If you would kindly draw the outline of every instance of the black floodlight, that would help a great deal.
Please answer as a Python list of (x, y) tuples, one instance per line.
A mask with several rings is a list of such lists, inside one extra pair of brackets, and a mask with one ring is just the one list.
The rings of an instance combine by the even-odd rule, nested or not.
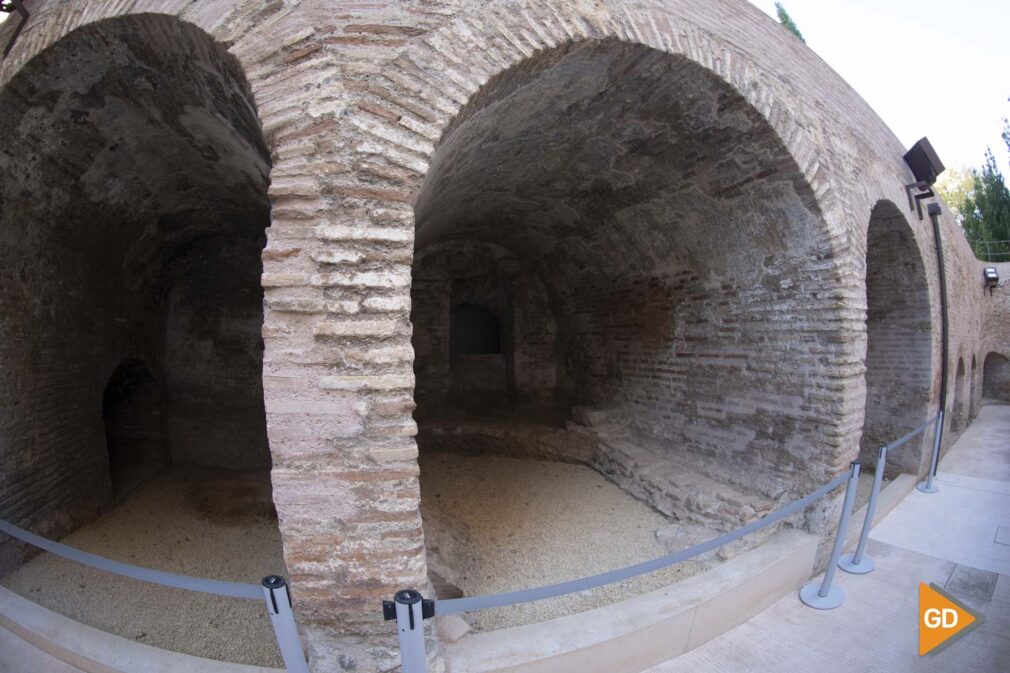
[(927, 138), (923, 137), (904, 155), (904, 159), (911, 169), (917, 182), (931, 184), (935, 183), (938, 176), (944, 172), (945, 167)]
[(935, 196), (932, 186), (945, 168), (927, 138), (923, 137), (903, 157), (915, 176), (916, 182), (906, 185), (906, 189), (910, 210), (917, 213), (920, 220), (923, 219), (922, 207), (921, 202), (925, 199)]
[(999, 273), (995, 267), (985, 267), (983, 271), (985, 286), (989, 291), (991, 295), (993, 291), (999, 284)]
[(4, 60), (10, 52), (25, 26), (29, 18), (29, 13), (24, 5), (24, 0), (0, 0), (0, 12), (10, 14), (16, 12), (21, 16), (21, 18), (3, 52)]

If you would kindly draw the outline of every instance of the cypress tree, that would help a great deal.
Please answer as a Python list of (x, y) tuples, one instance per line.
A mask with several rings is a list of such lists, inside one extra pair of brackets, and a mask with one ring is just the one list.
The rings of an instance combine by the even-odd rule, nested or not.
[(780, 2), (776, 2), (775, 6), (780, 24), (805, 43), (805, 39), (795, 23), (790, 16), (784, 7)]

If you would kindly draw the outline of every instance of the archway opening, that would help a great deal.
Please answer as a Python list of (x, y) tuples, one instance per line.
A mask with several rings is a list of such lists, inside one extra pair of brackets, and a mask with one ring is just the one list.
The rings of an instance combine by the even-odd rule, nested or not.
[(982, 393), (984, 398), (1010, 403), (1010, 359), (1000, 353), (990, 352), (986, 357), (983, 366), (983, 374)]
[[(925, 422), (931, 382), (931, 316), (925, 267), (910, 226), (898, 207), (888, 201), (882, 201), (872, 210), (867, 235), (866, 284), (867, 314), (866, 397), (860, 459), (867, 467), (875, 466), (879, 447), (901, 436)], [(918, 474), (922, 468), (928, 442), (920, 437), (889, 453), (888, 464), (897, 471)]]
[(168, 465), (164, 436), (161, 388), (145, 364), (138, 360), (129, 360), (116, 367), (103, 394), (102, 412), (109, 458), (109, 467), (114, 497), (121, 501), (135, 488)]
[[(444, 132), (417, 200), (412, 296), (422, 504), (429, 563), (437, 591), (469, 594), (527, 586), (635, 562), (751, 521), (831, 474), (838, 446), (827, 445), (821, 430), (832, 418), (819, 391), (839, 344), (828, 324), (839, 308), (827, 297), (834, 284), (831, 256), (814, 196), (793, 159), (767, 121), (719, 77), (682, 57), (615, 41), (588, 41), (546, 51), (496, 76), (479, 91)], [(501, 338), (505, 386), (497, 399), (460, 404), (451, 340), (452, 306), (478, 303), (499, 319)], [(614, 597), (580, 597), (497, 617), (477, 616), (478, 627), (491, 628), (599, 604)], [(659, 573), (627, 590), (642, 590), (676, 578)], [(562, 569), (556, 558), (577, 559)]]
[(956, 374), (953, 383), (953, 391), (951, 407), (950, 411), (951, 415), (950, 427), (953, 432), (959, 432), (965, 428), (967, 424), (967, 413), (965, 401), (966, 383), (965, 367), (963, 358), (959, 358), (957, 363)]
[(968, 410), (968, 422), (971, 423), (976, 417), (978, 413), (980, 398), (980, 389), (978, 383), (979, 372), (975, 355), (972, 355), (969, 383)]
[[(0, 362), (6, 406), (16, 410), (4, 433), (11, 440), (0, 457), (4, 496), (1, 516), (50, 537), (63, 538), (99, 554), (162, 570), (244, 581), (284, 569), (272, 506), (262, 382), (262, 253), (271, 216), (267, 188), (271, 163), (250, 89), (238, 60), (196, 27), (167, 16), (145, 14), (99, 22), (73, 31), (27, 63), (0, 93), (0, 110), (6, 129), (0, 140), (0, 310), (4, 318)], [(279, 662), (269, 627), (251, 605), (222, 620), (222, 611), (236, 609), (211, 597), (192, 597), (156, 588), (140, 592), (131, 583), (82, 582), (80, 565), (58, 566), (45, 555), (31, 559), (3, 582), (49, 608), (102, 629), (169, 649), (239, 662), (274, 665)], [(25, 548), (5, 542), (1, 572), (17, 566), (28, 556)]]

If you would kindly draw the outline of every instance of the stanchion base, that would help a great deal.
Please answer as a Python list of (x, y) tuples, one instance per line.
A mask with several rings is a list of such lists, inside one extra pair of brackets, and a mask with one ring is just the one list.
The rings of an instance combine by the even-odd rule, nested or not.
[(827, 596), (823, 597), (819, 595), (821, 584), (821, 580), (815, 580), (804, 586), (800, 591), (800, 598), (803, 603), (816, 609), (825, 610), (833, 609), (840, 606), (844, 603), (845, 597), (844, 591), (837, 585), (833, 585), (830, 589)]
[(854, 563), (854, 553), (850, 553), (842, 556), (839, 560), (838, 567), (845, 572), (853, 574), (864, 574), (872, 572), (875, 568), (875, 563), (874, 559), (864, 554), (858, 565)]
[(915, 487), (921, 492), (930, 494), (937, 493), (940, 489), (935, 483), (929, 486), (928, 482), (921, 482)]

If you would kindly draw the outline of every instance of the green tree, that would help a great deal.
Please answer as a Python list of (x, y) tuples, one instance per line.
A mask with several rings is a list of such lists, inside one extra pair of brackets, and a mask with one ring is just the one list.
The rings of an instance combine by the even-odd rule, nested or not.
[(805, 39), (795, 23), (790, 16), (784, 7), (780, 2), (776, 2), (775, 6), (778, 18), (781, 24), (789, 31), (805, 43)]
[(949, 168), (938, 179), (934, 186), (935, 191), (940, 195), (959, 224), (963, 224), (964, 220), (962, 209), (967, 198), (974, 195), (974, 180), (975, 168)]
[[(990, 254), (994, 254), (993, 261), (1001, 261), (1010, 259), (1010, 230), (1010, 193), (992, 152), (988, 149), (984, 165), (980, 171), (973, 171), (973, 191), (965, 197), (960, 208), (962, 219), (961, 223), (966, 235), (977, 255), (984, 259)], [(1010, 123), (1004, 120), (1003, 137), (1010, 151)]]

